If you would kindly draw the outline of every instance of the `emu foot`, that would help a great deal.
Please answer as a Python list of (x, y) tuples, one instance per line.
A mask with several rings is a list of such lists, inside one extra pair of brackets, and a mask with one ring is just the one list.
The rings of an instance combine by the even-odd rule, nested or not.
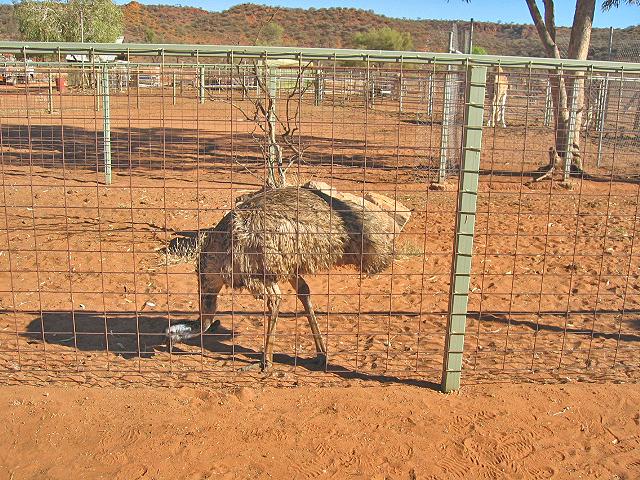
[(253, 362), (238, 369), (238, 371), (243, 372), (258, 369), (263, 373), (266, 374), (270, 373), (271, 368), (273, 362), (266, 359), (267, 358), (262, 358), (260, 361)]

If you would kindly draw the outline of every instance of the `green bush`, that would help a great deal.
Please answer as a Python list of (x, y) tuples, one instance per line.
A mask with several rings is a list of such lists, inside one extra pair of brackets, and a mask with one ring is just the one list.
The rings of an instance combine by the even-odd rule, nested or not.
[(404, 51), (413, 49), (413, 43), (410, 33), (406, 32), (401, 32), (386, 26), (378, 29), (375, 28), (363, 33), (357, 33), (354, 37), (354, 43), (356, 48), (360, 48), (372, 50), (389, 50)]

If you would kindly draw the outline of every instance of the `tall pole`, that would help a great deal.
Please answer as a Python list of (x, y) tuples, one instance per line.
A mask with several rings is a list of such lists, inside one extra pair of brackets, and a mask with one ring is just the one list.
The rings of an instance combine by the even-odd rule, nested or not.
[[(81, 87), (84, 91), (85, 74), (84, 69), (84, 65), (85, 57), (83, 54), (81, 57)], [(80, 10), (80, 29), (81, 43), (84, 43), (84, 27), (83, 12), (84, 11)]]
[(80, 29), (81, 43), (84, 43), (84, 25), (83, 12), (81, 9), (80, 14)]
[(103, 111), (103, 149), (105, 178), (105, 184), (110, 185), (112, 181), (111, 141), (111, 125), (110, 106), (109, 73), (108, 68), (105, 64), (102, 69), (102, 89)]
[[(599, 115), (597, 124), (598, 130), (597, 165), (597, 167), (600, 167), (602, 162), (603, 144), (604, 131), (607, 111), (608, 107), (609, 74), (608, 71), (605, 75), (604, 83), (602, 87), (602, 95), (600, 96)], [(609, 43), (607, 60), (612, 61), (613, 27), (610, 27), (609, 32)]]

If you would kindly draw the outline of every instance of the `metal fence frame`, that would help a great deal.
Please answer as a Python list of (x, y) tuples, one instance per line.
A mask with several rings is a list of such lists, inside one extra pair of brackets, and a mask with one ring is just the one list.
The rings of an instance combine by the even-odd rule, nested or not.
[[(579, 60), (436, 53), (307, 48), (240, 46), (113, 44), (46, 43), (0, 42), (0, 53), (23, 55), (25, 69), (28, 57), (47, 55), (49, 59), (37, 62), (38, 66), (52, 68), (67, 66), (62, 57), (69, 53), (90, 55), (118, 54), (134, 60), (140, 57), (157, 57), (159, 61), (142, 63), (146, 65), (175, 66), (169, 59), (174, 55), (189, 55), (200, 64), (215, 59), (289, 59), (301, 61), (354, 61), (455, 66), (466, 71), (468, 75), (463, 132), (463, 144), (456, 211), (455, 242), (449, 296), (449, 304), (441, 389), (447, 393), (460, 387), (473, 248), (475, 217), (476, 217), (485, 92), (487, 81), (487, 69), (496, 65), (525, 69), (540, 68), (563, 72), (599, 72), (603, 74), (640, 73), (640, 63), (629, 63)], [(104, 123), (105, 171), (107, 183), (110, 183), (109, 94), (109, 62), (95, 62), (91, 65), (102, 67), (101, 90)], [(204, 102), (204, 67), (200, 67), (198, 86), (200, 102)], [(322, 101), (321, 87), (317, 86), (316, 102)], [(322, 83), (318, 76), (316, 84)], [(0, 62), (4, 66), (9, 62)]]

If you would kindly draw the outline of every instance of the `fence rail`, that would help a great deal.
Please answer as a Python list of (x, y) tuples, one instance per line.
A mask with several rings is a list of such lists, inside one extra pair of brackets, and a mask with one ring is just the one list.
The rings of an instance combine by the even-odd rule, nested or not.
[[(228, 384), (265, 378), (252, 368), (272, 339), (275, 353), (270, 381), (278, 383), (380, 379), (439, 383), (444, 390), (457, 389), (460, 381), (637, 380), (640, 362), (640, 263), (636, 245), (640, 170), (640, 64), (432, 53), (189, 45), (0, 43), (0, 54), (20, 56), (0, 63), (0, 212), (0, 372), (7, 381), (70, 377), (84, 381), (134, 377), (146, 382), (213, 381)], [(309, 181), (328, 184), (321, 196), (330, 206), (329, 220), (316, 220), (298, 198), (264, 207), (264, 219), (275, 218), (279, 208), (289, 208), (288, 224), (316, 232), (308, 239), (335, 238), (336, 221), (364, 215), (346, 235), (353, 240), (324, 253), (322, 271), (309, 267), (317, 251), (298, 239), (287, 244), (285, 228), (255, 232), (254, 243), (232, 256), (215, 251), (212, 230), (226, 214), (248, 215), (250, 193), (289, 185), (303, 190)], [(269, 321), (274, 299), (230, 287), (215, 294), (220, 325), (167, 348), (164, 332), (170, 326), (198, 320), (203, 303), (214, 294), (195, 270), (205, 257), (268, 261), (291, 254), (295, 259), (289, 276), (305, 275), (312, 296), (295, 292), (300, 283), (280, 282), (278, 327)], [(366, 274), (365, 242), (377, 243), (367, 253), (384, 258), (391, 250), (393, 261), (373, 277)], [(309, 299), (314, 305), (320, 334), (306, 331)], [(327, 352), (320, 364), (312, 362), (320, 335)], [(262, 266), (252, 277), (261, 285), (271, 285)], [(247, 267), (233, 266), (230, 283)], [(84, 62), (66, 62), (69, 55), (86, 56)], [(505, 121), (486, 126), (501, 111)], [(245, 238), (228, 233), (231, 246)], [(275, 251), (255, 247), (274, 244)]]
[(354, 62), (361, 61), (451, 65), (460, 65), (465, 66), (471, 63), (487, 66), (502, 65), (508, 67), (541, 68), (558, 68), (568, 71), (626, 71), (632, 73), (640, 72), (640, 63), (616, 61), (586, 61), (581, 60), (489, 55), (457, 54), (422, 52), (319, 48), (267, 47), (263, 46), (158, 44), (119, 44), (47, 42), (6, 42), (0, 42), (0, 53), (33, 56), (47, 55), (57, 57), (59, 62), (67, 55), (115, 55), (165, 58), (169, 56), (191, 58), (196, 62), (202, 58), (259, 58), (270, 57), (276, 59), (307, 59)]

